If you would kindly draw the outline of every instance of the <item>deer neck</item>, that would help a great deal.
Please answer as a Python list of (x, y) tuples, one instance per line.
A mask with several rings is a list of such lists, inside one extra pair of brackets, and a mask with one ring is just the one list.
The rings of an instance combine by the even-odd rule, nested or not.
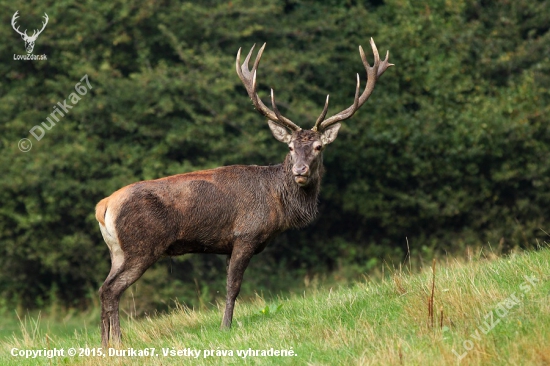
[(289, 228), (299, 228), (307, 225), (314, 220), (318, 212), (318, 198), (323, 170), (322, 157), (321, 155), (318, 167), (312, 172), (309, 184), (305, 187), (301, 187), (294, 181), (294, 177), (292, 173), (292, 164), (290, 154), (288, 154), (280, 168), (280, 182), (278, 192), (286, 225)]

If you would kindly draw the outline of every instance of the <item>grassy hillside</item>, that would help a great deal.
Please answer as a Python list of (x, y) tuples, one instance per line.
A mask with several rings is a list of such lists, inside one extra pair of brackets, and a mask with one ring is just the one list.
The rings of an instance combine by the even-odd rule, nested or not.
[[(431, 266), (414, 275), (404, 269), (395, 271), (383, 281), (366, 280), (348, 287), (316, 289), (267, 303), (259, 297), (252, 301), (238, 303), (232, 331), (220, 331), (221, 309), (197, 311), (180, 308), (171, 314), (138, 320), (128, 319), (122, 323), (125, 339), (119, 353), (130, 348), (150, 355), (152, 347), (157, 356), (138, 356), (72, 357), (66, 355), (70, 347), (98, 348), (100, 343), (98, 325), (70, 335), (47, 335), (42, 331), (22, 328), (23, 332), (1, 342), (0, 365), (36, 364), (131, 365), (207, 364), (378, 365), (455, 365), (459, 363), (466, 365), (550, 365), (550, 249), (546, 249), (499, 258), (481, 253), (478, 258), (462, 263), (449, 258), (437, 261), (432, 306), (431, 302), (433, 271)], [(32, 359), (10, 356), (14, 347), (20, 349), (65, 349), (65, 356)], [(272, 350), (286, 355), (252, 355), (251, 350)], [(189, 355), (189, 350), (201, 351), (196, 359)], [(428, 315), (430, 306), (434, 310), (433, 323)], [(246, 351), (246, 357), (237, 354), (237, 350)], [(182, 356), (170, 354), (179, 350)]]

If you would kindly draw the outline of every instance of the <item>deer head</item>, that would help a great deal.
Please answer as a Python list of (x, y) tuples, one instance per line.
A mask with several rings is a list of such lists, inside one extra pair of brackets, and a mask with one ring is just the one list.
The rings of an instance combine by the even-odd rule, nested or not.
[(338, 131), (341, 126), (340, 122), (349, 118), (365, 103), (373, 91), (377, 80), (385, 71), (389, 67), (394, 65), (389, 62), (389, 50), (382, 62), (372, 37), (370, 41), (374, 56), (374, 63), (372, 68), (368, 62), (361, 45), (359, 49), (362, 61), (367, 73), (367, 84), (360, 96), (360, 78), (358, 73), (354, 102), (350, 107), (330, 117), (325, 119), (328, 109), (329, 98), (328, 94), (322, 113), (311, 130), (303, 130), (296, 124), (281, 114), (276, 105), (273, 89), (271, 89), (271, 100), (272, 110), (265, 106), (259, 97), (256, 90), (257, 86), (256, 79), (257, 69), (266, 44), (264, 44), (258, 52), (251, 71), (248, 66), (254, 47), (254, 45), (249, 52), (243, 64), (240, 65), (241, 48), (239, 49), (236, 59), (236, 72), (243, 83), (256, 109), (267, 118), (270, 129), (277, 140), (288, 144), (292, 163), (292, 172), (295, 182), (300, 186), (307, 186), (310, 181), (310, 177), (316, 172), (322, 161), (321, 154), (325, 147), (336, 139)]
[(44, 16), (45, 21), (42, 23), (43, 25), (42, 29), (40, 30), (35, 29), (32, 35), (30, 36), (27, 35), (27, 29), (23, 32), (19, 31), (19, 25), (16, 29), (16, 20), (19, 16), (18, 15), (18, 10), (13, 16), (11, 23), (14, 30), (19, 34), (20, 34), (25, 43), (25, 46), (27, 53), (32, 53), (37, 38), (42, 32), (45, 28), (47, 24), (49, 19), (46, 12)]

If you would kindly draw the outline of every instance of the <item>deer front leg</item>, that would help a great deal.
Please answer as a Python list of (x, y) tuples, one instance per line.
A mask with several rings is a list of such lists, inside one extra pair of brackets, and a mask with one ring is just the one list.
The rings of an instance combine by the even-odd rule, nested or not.
[(243, 276), (253, 254), (253, 250), (243, 250), (238, 248), (236, 243), (234, 249), (231, 255), (227, 257), (227, 290), (226, 305), (221, 327), (221, 329), (226, 329), (231, 327), (235, 302), (236, 299), (240, 291)]
[(229, 267), (231, 259), (231, 254), (229, 254), (228, 256), (227, 254), (226, 261), (226, 274), (228, 277), (229, 273)]

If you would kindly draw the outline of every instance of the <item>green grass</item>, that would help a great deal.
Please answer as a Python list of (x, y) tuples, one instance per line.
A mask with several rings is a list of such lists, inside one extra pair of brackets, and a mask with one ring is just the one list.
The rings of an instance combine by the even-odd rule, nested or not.
[(2, 319), (0, 323), (0, 340), (5, 340), (13, 338), (14, 334), (21, 335), (23, 330), (29, 333), (39, 333), (45, 336), (45, 334), (66, 337), (73, 335), (77, 331), (88, 328), (93, 329), (97, 326), (100, 316), (99, 307), (92, 311), (84, 313), (79, 313), (74, 310), (69, 311), (63, 314), (59, 314), (59, 310), (51, 312), (51, 308), (47, 310), (48, 316), (43, 315), (44, 312), (36, 311), (30, 313), (22, 314), (6, 311), (0, 316)]
[[(155, 348), (156, 357), (65, 357), (30, 359), (10, 356), (10, 349), (41, 349), (98, 348), (100, 344), (98, 324), (71, 334), (48, 334), (31, 324), (15, 335), (0, 342), (0, 365), (39, 364), (127, 365), (214, 364), (371, 365), (456, 365), (463, 354), (461, 365), (546, 365), (550, 363), (550, 249), (544, 249), (499, 258), (481, 258), (463, 263), (450, 259), (440, 259), (436, 267), (434, 301), (434, 326), (428, 316), (428, 306), (432, 285), (432, 267), (425, 268), (418, 274), (396, 269), (386, 279), (375, 281), (368, 279), (350, 286), (314, 289), (295, 295), (266, 302), (261, 297), (237, 303), (232, 331), (219, 331), (222, 309), (195, 311), (179, 307), (170, 314), (136, 320), (127, 318), (122, 324), (124, 340), (121, 350)], [(244, 359), (236, 354), (236, 350), (292, 349), (294, 356), (250, 356)], [(178, 350), (202, 350), (198, 359), (186, 356), (163, 356), (163, 348)], [(485, 319), (491, 314), (497, 324), (485, 334), (482, 330)], [(215, 356), (223, 350), (233, 350), (234, 356)], [(213, 355), (204, 359), (204, 350), (214, 350)], [(525, 275), (536, 278), (534, 285), (527, 282)], [(515, 296), (517, 303), (510, 302)]]

